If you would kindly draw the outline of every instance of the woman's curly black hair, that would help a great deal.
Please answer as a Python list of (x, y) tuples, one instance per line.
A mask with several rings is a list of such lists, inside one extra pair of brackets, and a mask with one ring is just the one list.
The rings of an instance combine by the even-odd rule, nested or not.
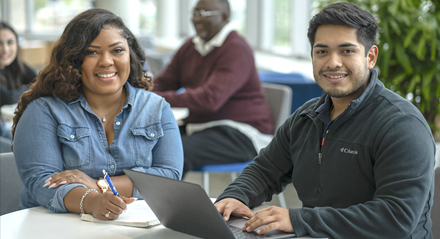
[(102, 28), (113, 28), (120, 29), (121, 35), (126, 38), (129, 46), (130, 58), (130, 72), (128, 81), (132, 86), (148, 90), (152, 90), (154, 82), (152, 78), (148, 76), (143, 68), (145, 60), (145, 55), (143, 50), (135, 37), (132, 33), (125, 25), (120, 17), (107, 10), (97, 8), (93, 8), (78, 15), (69, 22), (58, 41), (55, 43), (51, 53), (49, 64), (40, 71), (36, 78), (36, 81), (30, 86), (30, 90), (26, 91), (21, 97), (18, 104), (13, 121), (12, 134), (14, 136), (16, 126), (22, 114), (30, 102), (40, 97), (51, 96), (58, 98), (64, 101), (69, 102), (76, 100), (82, 92), (81, 67), (87, 49), (91, 43), (99, 34)]

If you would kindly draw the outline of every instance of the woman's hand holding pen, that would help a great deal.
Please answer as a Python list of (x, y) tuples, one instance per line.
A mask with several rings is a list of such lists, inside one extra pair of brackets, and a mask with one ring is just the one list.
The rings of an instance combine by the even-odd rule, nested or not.
[(43, 186), (44, 187), (52, 188), (56, 188), (60, 186), (61, 185), (74, 183), (78, 183), (83, 184), (89, 188), (98, 189), (96, 190), (100, 191), (100, 188), (96, 185), (97, 180), (90, 177), (86, 174), (76, 169), (72, 170), (66, 170), (56, 173), (52, 176), (48, 178)]
[(118, 218), (120, 214), (122, 214), (127, 207), (126, 205), (134, 202), (137, 198), (128, 198), (124, 196), (119, 197), (114, 195), (111, 191), (104, 193), (96, 193), (85, 202), (84, 206), (84, 210), (88, 213), (92, 214), (95, 218), (103, 220), (113, 220)]
[[(85, 189), (82, 187), (76, 187), (69, 192), (64, 199), (66, 207), (69, 211), (78, 213), (78, 198), (83, 197), (81, 201), (83, 204), (83, 209), (85, 213), (92, 214), (95, 218), (103, 220), (113, 220), (118, 218), (121, 213), (126, 209), (126, 205), (133, 202), (137, 199), (132, 197), (129, 198), (124, 196), (118, 195), (111, 190), (109, 190), (105, 193), (101, 193), (101, 190), (97, 184), (97, 180), (92, 178), (80, 171), (75, 169), (76, 170), (66, 170), (56, 173), (47, 179), (43, 187), (56, 188), (62, 185), (76, 183), (85, 185), (88, 189), (94, 189), (97, 191), (90, 191), (85, 194)], [(116, 189), (112, 182), (111, 184), (116, 192)], [(107, 179), (111, 182), (111, 178)]]

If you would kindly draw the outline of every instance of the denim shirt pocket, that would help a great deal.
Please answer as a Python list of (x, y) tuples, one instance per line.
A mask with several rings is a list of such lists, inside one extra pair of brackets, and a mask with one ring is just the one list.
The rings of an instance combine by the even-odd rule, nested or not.
[(143, 127), (132, 128), (131, 130), (134, 137), (134, 148), (136, 155), (136, 165), (142, 167), (151, 167), (152, 163), (152, 151), (158, 140), (164, 135), (161, 123), (155, 123), (150, 125)]
[(88, 127), (74, 126), (63, 125), (59, 125), (57, 131), (57, 135), (58, 135), (61, 146), (62, 155), (63, 159), (63, 163), (66, 169), (77, 169), (90, 163), (91, 143), (91, 132)]

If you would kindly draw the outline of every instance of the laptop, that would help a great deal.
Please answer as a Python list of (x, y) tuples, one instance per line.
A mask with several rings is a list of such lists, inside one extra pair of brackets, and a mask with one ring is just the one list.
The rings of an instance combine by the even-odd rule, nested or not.
[(173, 230), (199, 237), (211, 239), (260, 238), (293, 238), (296, 234), (279, 231), (274, 231), (261, 235), (254, 233), (243, 232), (241, 228), (247, 220), (244, 218), (232, 218), (226, 223), (222, 216), (217, 210), (203, 188), (199, 185), (135, 171), (128, 169), (124, 169), (125, 174), (130, 178), (134, 185), (160, 221), (162, 225)]

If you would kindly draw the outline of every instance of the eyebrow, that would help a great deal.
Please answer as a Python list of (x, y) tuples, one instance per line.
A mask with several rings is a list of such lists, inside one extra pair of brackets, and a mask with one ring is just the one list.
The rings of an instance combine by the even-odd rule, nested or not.
[[(344, 43), (337, 46), (340, 47), (358, 47), (358, 45), (357, 44), (349, 43)], [(319, 44), (319, 43), (315, 45), (314, 44), (313, 48), (318, 48), (316, 47), (323, 48), (329, 48), (329, 46), (324, 44)]]
[[(119, 44), (123, 44), (124, 43), (120, 41), (115, 43), (114, 43), (108, 46), (111, 47), (112, 47)], [(94, 48), (98, 48), (99, 49), (102, 47), (98, 46), (91, 45), (88, 47)]]

